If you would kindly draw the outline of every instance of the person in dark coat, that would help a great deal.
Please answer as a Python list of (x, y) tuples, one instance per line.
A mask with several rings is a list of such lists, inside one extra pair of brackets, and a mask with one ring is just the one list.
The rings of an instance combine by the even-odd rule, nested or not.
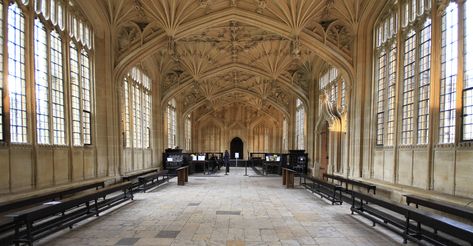
[(230, 156), (228, 150), (225, 150), (224, 159), (224, 163), (226, 168), (225, 175), (227, 175), (229, 171), (229, 164)]

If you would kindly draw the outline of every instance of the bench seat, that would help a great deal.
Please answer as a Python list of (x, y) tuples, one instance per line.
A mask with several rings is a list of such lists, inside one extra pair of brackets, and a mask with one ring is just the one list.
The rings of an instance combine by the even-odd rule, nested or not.
[[(151, 173), (141, 176), (137, 177), (141, 187), (141, 189), (144, 192), (148, 189), (160, 184), (164, 183), (165, 181), (169, 181), (169, 174), (167, 170), (165, 170), (155, 173)], [(160, 181), (159, 178), (162, 177)]]
[[(377, 198), (370, 195), (352, 191), (352, 204), (351, 211), (361, 215), (372, 221), (373, 225), (377, 224), (381, 225), (394, 232), (402, 236), (406, 243), (408, 239), (418, 243), (424, 240), (434, 244), (443, 245), (461, 245), (460, 239), (473, 245), (473, 226), (435, 214), (410, 207), (406, 205), (393, 203), (393, 202)], [(370, 204), (365, 204), (366, 201)]]
[[(64, 228), (71, 227), (78, 222), (92, 216), (99, 216), (100, 212), (125, 201), (134, 198), (131, 190), (132, 182), (125, 182), (82, 194), (58, 201), (43, 204), (9, 214), (8, 217), (14, 219), (15, 227), (14, 243), (26, 243), (30, 245), (36, 240), (51, 234)], [(107, 198), (110, 194), (112, 196)]]
[[(304, 177), (304, 181), (303, 185), (310, 190), (315, 193), (319, 194), (322, 198), (326, 198), (327, 200), (331, 201), (332, 205), (337, 204), (341, 205), (343, 202), (342, 191), (342, 187), (339, 185), (328, 183), (322, 180), (312, 177)], [(311, 181), (311, 183), (308, 183), (307, 180)]]
[(366, 183), (361, 181), (355, 180), (340, 176), (329, 174), (324, 173), (322, 177), (328, 180), (329, 179), (336, 180), (340, 182), (342, 185), (344, 182), (345, 186), (345, 190), (347, 191), (351, 190), (349, 189), (349, 185), (353, 186), (357, 186), (359, 187), (366, 188), (368, 193), (373, 190), (373, 194), (376, 194), (376, 186), (371, 184)]
[(89, 190), (96, 190), (105, 186), (104, 181), (95, 182), (51, 192), (46, 193), (39, 195), (26, 197), (19, 199), (14, 200), (0, 203), (0, 211), (3, 211), (0, 215), (0, 245), (6, 245), (10, 244), (13, 237), (14, 231), (15, 226), (12, 218), (5, 217), (5, 215), (13, 213), (13, 212), (22, 210), (36, 206), (45, 202), (59, 200), (79, 194), (85, 192)]

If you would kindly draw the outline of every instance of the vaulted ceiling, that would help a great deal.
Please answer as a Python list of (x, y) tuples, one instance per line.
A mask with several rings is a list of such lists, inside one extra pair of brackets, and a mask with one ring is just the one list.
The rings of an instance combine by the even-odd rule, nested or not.
[(208, 111), (217, 110), (224, 105), (238, 102), (268, 114), (273, 110), (277, 110), (287, 115), (291, 98), (299, 97), (306, 102), (309, 95), (309, 88), (315, 77), (330, 64), (339, 68), (345, 76), (349, 77), (353, 67), (352, 60), (355, 37), (361, 17), (374, 1), (364, 0), (167, 0), (97, 0), (106, 14), (115, 41), (114, 48), (116, 55), (116, 76), (122, 76), (131, 66), (140, 65), (156, 82), (154, 88), (159, 90), (163, 103), (174, 96), (182, 98), (185, 112), (189, 113), (195, 110)]

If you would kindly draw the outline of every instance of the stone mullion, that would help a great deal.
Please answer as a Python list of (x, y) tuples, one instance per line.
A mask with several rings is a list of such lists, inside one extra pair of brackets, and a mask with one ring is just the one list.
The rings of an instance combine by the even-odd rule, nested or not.
[(36, 118), (36, 97), (35, 92), (34, 65), (34, 34), (34, 12), (32, 11), (26, 6), (19, 2), (18, 5), (24, 15), (24, 54), (25, 66), (26, 100), (27, 124), (27, 144), (31, 145), (32, 149), (31, 182), (33, 188), (37, 188), (37, 173), (38, 155), (37, 132)]
[(402, 101), (400, 100), (400, 96), (401, 82), (403, 82), (401, 79), (402, 72), (404, 71), (402, 68), (403, 60), (400, 59), (405, 56), (401, 55), (404, 47), (404, 38), (405, 34), (402, 29), (402, 7), (400, 4), (397, 9), (399, 18), (397, 19), (398, 23), (398, 29), (396, 38), (395, 42), (397, 43), (396, 50), (396, 76), (394, 114), (394, 133), (393, 142), (394, 164), (394, 168), (393, 183), (398, 183), (399, 167), (399, 152), (398, 154), (400, 137), (399, 130), (403, 120), (400, 120), (399, 108), (402, 107)]
[(456, 107), (455, 130), (455, 144), (456, 146), (462, 142), (462, 119), (463, 107), (462, 109), (463, 101), (463, 85), (464, 73), (463, 75), (464, 67), (464, 25), (465, 27), (464, 18), (464, 0), (458, 2), (458, 64), (456, 90)]
[(438, 143), (439, 137), (440, 96), (441, 62), (441, 40), (442, 36), (441, 29), (441, 14), (438, 13), (436, 0), (432, 0), (431, 7), (432, 5), (431, 44), (431, 59), (430, 63), (431, 67), (431, 83), (430, 90), (429, 113), (429, 124), (428, 159), (428, 189), (432, 190), (434, 186), (433, 181), (434, 169), (433, 165), (434, 153), (434, 146)]

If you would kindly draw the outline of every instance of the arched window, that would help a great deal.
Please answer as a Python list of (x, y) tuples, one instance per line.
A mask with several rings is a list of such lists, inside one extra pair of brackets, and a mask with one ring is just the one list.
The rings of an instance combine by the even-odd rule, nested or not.
[(177, 134), (176, 113), (176, 103), (175, 99), (171, 99), (168, 103), (167, 108), (167, 121), (168, 141), (168, 148), (173, 148), (177, 146)]
[(45, 27), (44, 20), (38, 16), (35, 18), (34, 35), (35, 71), (35, 87), (36, 105), (37, 135), (37, 142), (41, 144), (48, 144), (52, 143), (58, 145), (66, 145), (65, 122), (65, 103), (64, 78), (63, 73), (64, 65), (62, 43), (62, 39), (59, 33), (54, 29), (50, 30)]
[[(470, 43), (470, 45), (465, 45), (464, 47), (463, 82), (463, 88), (462, 95), (463, 105), (462, 112), (463, 110), (462, 123), (462, 140), (466, 141), (473, 140), (473, 47)], [(473, 18), (468, 16), (473, 12), (473, 0), (469, 0), (464, 3), (463, 12), (464, 10), (464, 36), (463, 38), (465, 43), (470, 42), (473, 38)]]
[[(456, 115), (457, 105), (460, 104), (462, 109), (461, 122), (461, 134), (459, 139), (465, 141), (473, 140), (473, 64), (471, 56), (473, 55), (473, 48), (470, 44), (473, 31), (473, 26), (472, 19), (468, 16), (473, 10), (473, 1), (469, 0), (459, 4), (451, 1), (443, 13), (441, 21), (442, 44), (440, 92), (440, 126), (439, 143), (454, 143), (456, 138), (456, 133), (457, 119)], [(464, 28), (463, 33), (463, 47), (460, 47), (458, 38), (459, 28), (463, 25)], [(463, 76), (463, 83), (457, 84), (457, 77)], [(464, 18), (460, 19), (460, 11), (463, 11)], [(463, 50), (463, 59), (459, 59), (461, 55), (460, 50)], [(461, 97), (456, 96), (461, 92)], [(459, 97), (461, 101), (457, 103)]]
[(151, 121), (151, 79), (138, 68), (134, 67), (130, 71), (125, 77), (123, 83), (123, 98), (122, 96), (123, 104), (123, 109), (124, 147), (131, 148), (129, 147), (140, 148), (150, 148)]
[(319, 84), (319, 89), (326, 92), (329, 97), (329, 101), (331, 105), (334, 110), (338, 110), (340, 112), (344, 112), (346, 105), (346, 85), (344, 81), (339, 74), (338, 69), (334, 68), (335, 67), (331, 67), (320, 77)]
[(185, 119), (185, 146), (186, 150), (191, 151), (192, 149), (191, 145), (192, 137), (192, 127), (191, 116), (192, 115), (188, 114)]
[[(2, 47), (0, 51), (0, 97), (9, 101), (9, 111), (3, 107), (4, 100), (0, 102), (0, 141), (8, 140), (12, 143), (27, 143), (31, 140), (40, 144), (46, 144), (65, 145), (70, 143), (76, 146), (92, 144), (93, 74), (93, 32), (85, 20), (77, 17), (80, 13), (73, 1), (51, 0), (44, 0), (24, 1), (0, 1), (0, 20), (2, 27), (0, 31), (0, 43)], [(65, 19), (66, 13), (81, 28), (79, 34), (71, 31), (77, 29), (71, 22), (65, 27)], [(27, 71), (31, 71), (31, 80), (26, 81)], [(67, 104), (66, 95), (70, 95), (71, 103)], [(8, 92), (4, 91), (4, 83), (8, 83)], [(71, 133), (67, 134), (68, 125), (72, 126)], [(24, 47), (29, 43), (33, 44), (29, 50)], [(34, 116), (35, 122), (30, 122), (30, 115)], [(8, 66), (8, 75), (2, 74)], [(4, 135), (8, 128), (9, 138)], [(6, 118), (10, 118), (9, 122), (1, 121)], [(65, 71), (71, 72), (66, 76)], [(35, 105), (31, 109), (28, 105)], [(67, 56), (70, 60), (65, 62)], [(4, 31), (9, 32), (5, 36)], [(79, 39), (78, 34), (83, 35)], [(35, 139), (29, 136), (31, 133)], [(66, 9), (65, 3), (69, 5)], [(70, 114), (65, 113), (70, 110)], [(2, 53), (8, 51), (5, 55)]]
[(305, 126), (304, 128), (305, 122), (305, 109), (303, 104), (301, 100), (300, 99), (296, 99), (296, 110), (295, 117), (296, 115), (295, 126), (295, 139), (296, 149), (302, 150), (306, 147), (304, 145), (305, 139), (304, 132)]
[(8, 7), (8, 29), (8, 76), (10, 104), (10, 132), (11, 142), (16, 143), (28, 143), (27, 125), (28, 127), (27, 118), (26, 73), (25, 40), (25, 16), (22, 10), (15, 1), (14, 3)]
[(395, 106), (396, 96), (395, 89), (396, 87), (397, 45), (396, 41), (398, 25), (397, 6), (390, 9), (383, 19), (379, 21), (375, 28), (376, 32), (375, 63), (376, 99), (376, 144), (380, 146), (390, 146), (394, 144), (394, 138)]
[[(401, 105), (399, 112), (400, 116), (400, 144), (405, 145), (420, 144), (427, 144), (429, 140), (428, 132), (429, 124), (430, 75), (431, 37), (430, 1), (407, 0), (402, 2), (402, 7), (397, 1), (395, 5), (386, 8), (386, 12), (382, 14), (383, 18), (379, 20), (375, 27), (376, 33), (375, 58), (375, 88), (376, 94), (375, 98), (376, 126), (376, 146), (394, 146), (396, 138), (396, 85), (398, 77), (397, 64), (401, 63), (399, 94)], [(402, 11), (401, 19), (396, 13), (400, 7)], [(400, 61), (397, 60), (397, 51), (401, 52)], [(399, 44), (397, 37), (402, 36)], [(402, 30), (400, 28), (402, 22)]]

